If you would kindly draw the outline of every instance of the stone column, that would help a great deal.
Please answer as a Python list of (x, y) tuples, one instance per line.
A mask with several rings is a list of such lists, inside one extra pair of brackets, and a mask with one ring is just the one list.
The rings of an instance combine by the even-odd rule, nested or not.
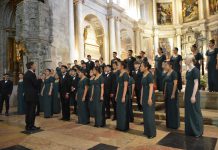
[(72, 62), (73, 60), (78, 58), (78, 53), (75, 49), (75, 45), (74, 30), (74, 7), (73, 0), (69, 0), (69, 38), (70, 54), (70, 61)]
[(199, 0), (199, 19), (205, 19), (206, 13), (206, 6), (205, 8), (206, 4), (206, 1), (204, 0)]
[(156, 0), (153, 0), (153, 14), (154, 26), (158, 25), (157, 24), (157, 19), (156, 6)]
[(110, 55), (110, 59), (112, 59), (113, 50), (114, 51), (118, 51), (116, 49), (115, 34), (115, 27), (114, 20), (114, 16), (108, 16), (109, 24), (109, 43)]
[(159, 34), (158, 36), (159, 32), (158, 34), (158, 29), (154, 29), (154, 46), (155, 56), (157, 54), (157, 50), (159, 46)]
[(115, 34), (116, 38), (116, 48), (118, 55), (119, 58), (121, 55), (121, 44), (120, 35), (121, 37), (120, 32), (120, 18), (118, 17), (116, 17), (115, 22), (115, 26), (116, 30)]
[(82, 7), (83, 3), (82, 0), (77, 0), (75, 1), (76, 11), (76, 16), (75, 14), (76, 20), (76, 35), (77, 41), (76, 39), (77, 45), (76, 43), (77, 47), (77, 51), (79, 52), (79, 59), (81, 60), (85, 58), (84, 46), (84, 42), (83, 31), (84, 33), (83, 29), (84, 31), (83, 26), (83, 20), (82, 9), (83, 5)]
[(181, 28), (177, 28), (176, 31), (176, 46), (178, 47), (180, 55), (181, 53), (181, 47), (182, 49), (181, 44), (181, 35), (182, 35), (181, 31), (182, 33)]
[(134, 28), (135, 36), (135, 53), (138, 55), (140, 53), (141, 49), (141, 39), (140, 35), (141, 29), (139, 28)]

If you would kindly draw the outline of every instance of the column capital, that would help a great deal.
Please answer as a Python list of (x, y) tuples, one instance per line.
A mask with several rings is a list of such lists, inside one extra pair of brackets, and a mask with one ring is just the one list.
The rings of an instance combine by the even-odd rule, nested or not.
[(134, 26), (133, 31), (135, 32), (139, 31), (137, 32), (142, 32), (144, 30), (139, 27), (135, 27)]
[(73, 0), (73, 2), (76, 6), (77, 5), (81, 3), (83, 4), (85, 1), (86, 0)]
[(116, 18), (112, 15), (107, 15), (106, 18), (107, 20), (114, 19)]
[(113, 17), (115, 18), (115, 21), (121, 21), (121, 18), (118, 16)]

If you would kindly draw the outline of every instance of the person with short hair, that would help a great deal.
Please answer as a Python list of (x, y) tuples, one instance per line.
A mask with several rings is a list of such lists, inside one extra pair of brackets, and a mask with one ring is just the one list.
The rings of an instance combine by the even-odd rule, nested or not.
[(133, 55), (133, 51), (132, 50), (128, 50), (128, 58), (126, 59), (125, 60), (126, 65), (127, 63), (127, 67), (130, 71), (130, 75), (132, 75), (132, 71), (134, 71), (134, 63), (136, 60), (135, 56), (134, 58)]
[(87, 55), (88, 62), (87, 60), (86, 64), (87, 70), (87, 74), (86, 74), (89, 79), (89, 74), (90, 70), (92, 70), (95, 66), (95, 64), (92, 60), (91, 55)]
[(41, 127), (36, 127), (35, 124), (35, 117), (36, 113), (35, 113), (37, 101), (38, 101), (38, 81), (35, 74), (36, 68), (37, 67), (35, 63), (33, 62), (28, 62), (26, 65), (27, 69), (28, 69), (24, 76), (23, 83), (24, 81), (24, 94), (26, 106), (26, 114), (25, 118), (26, 126), (25, 128), (28, 133), (32, 133), (33, 131), (41, 129), (39, 128)]
[(140, 51), (141, 62), (146, 61), (144, 62), (148, 61), (148, 59), (145, 55), (145, 52), (144, 51)]
[(9, 74), (5, 73), (7, 74), (2, 75), (4, 76), (4, 78), (1, 82), (0, 80), (0, 93), (1, 91), (0, 96), (0, 114), (2, 114), (2, 111), (4, 102), (5, 102), (6, 112), (5, 110), (5, 115), (8, 116), (9, 116), (9, 109), (10, 105), (9, 103), (10, 97), (12, 93), (13, 89), (13, 83), (9, 78)]
[(59, 76), (60, 78), (61, 76), (61, 70), (62, 62), (58, 62), (58, 67), (56, 67), (56, 72)]
[(113, 52), (113, 59), (111, 61), (111, 65), (115, 62), (119, 62), (120, 60), (117, 56), (117, 52)]
[(206, 67), (208, 71), (208, 80), (209, 92), (218, 92), (218, 48), (215, 48), (215, 40), (210, 40), (208, 47), (209, 47), (206, 53), (207, 59), (207, 65)]

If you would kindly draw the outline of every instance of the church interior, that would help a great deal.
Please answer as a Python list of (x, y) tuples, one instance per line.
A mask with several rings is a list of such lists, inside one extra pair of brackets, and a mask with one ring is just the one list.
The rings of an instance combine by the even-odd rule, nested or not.
[[(13, 83), (13, 90), (10, 96), (10, 116), (0, 115), (0, 149), (13, 150), (41, 149), (58, 150), (72, 149), (79, 150), (112, 150), (116, 149), (133, 150), (146, 150), (150, 149), (167, 150), (175, 149), (206, 150), (218, 150), (218, 91), (214, 92), (209, 92), (209, 77), (207, 65), (207, 52), (209, 43), (213, 38), (215, 50), (218, 46), (218, 0), (0, 0), (0, 80), (2, 80), (4, 74), (8, 74), (10, 79)], [(93, 63), (101, 58), (105, 64), (109, 64), (114, 57), (114, 51), (119, 59), (124, 60), (129, 58), (129, 50), (132, 50), (132, 57), (138, 57), (143, 50), (152, 70), (155, 70), (155, 56), (159, 54), (158, 50), (160, 46), (168, 61), (173, 55), (175, 47), (178, 48), (178, 55), (182, 56), (183, 60), (181, 64), (181, 69), (182, 89), (178, 94), (178, 98), (180, 118), (180, 126), (177, 130), (166, 128), (166, 105), (163, 92), (155, 92), (155, 121), (157, 128), (157, 134), (155, 138), (149, 139), (143, 136), (143, 111), (138, 111), (136, 98), (132, 98), (132, 106), (134, 117), (134, 122), (130, 124), (129, 131), (125, 132), (116, 131), (116, 121), (108, 119), (104, 128), (97, 128), (93, 127), (94, 118), (90, 118), (90, 125), (82, 125), (77, 123), (77, 116), (72, 113), (70, 121), (66, 122), (60, 121), (61, 114), (54, 114), (52, 118), (47, 119), (43, 117), (42, 113), (36, 117), (36, 125), (41, 127), (39, 132), (31, 134), (27, 134), (23, 132), (25, 125), (25, 115), (17, 115), (19, 74), (27, 72), (26, 63), (33, 61), (36, 65), (36, 76), (41, 75), (46, 68), (55, 69), (58, 65), (58, 63), (76, 65), (73, 60), (89, 62), (86, 56), (91, 55)], [(200, 105), (203, 118), (204, 132), (202, 137), (198, 138), (184, 136), (186, 117), (186, 107), (184, 102), (186, 82), (186, 74), (187, 66), (185, 60), (192, 52), (192, 45), (197, 45), (196, 48), (203, 58), (201, 64), (199, 84), (201, 85), (200, 94)], [(218, 84), (218, 72), (215, 77)], [(111, 114), (116, 114), (110, 107)], [(218, 63), (218, 49), (217, 51), (217, 65)], [(69, 110), (75, 110), (71, 106)]]

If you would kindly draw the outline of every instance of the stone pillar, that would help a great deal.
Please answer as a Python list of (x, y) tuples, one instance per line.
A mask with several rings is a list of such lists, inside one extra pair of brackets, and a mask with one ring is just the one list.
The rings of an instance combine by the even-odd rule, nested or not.
[(109, 43), (110, 55), (110, 59), (112, 59), (113, 50), (114, 51), (118, 51), (116, 49), (115, 34), (115, 27), (114, 20), (114, 16), (110, 16), (108, 17), (109, 21)]
[(121, 44), (120, 35), (121, 37), (120, 32), (120, 18), (118, 17), (116, 17), (115, 22), (115, 26), (116, 30), (115, 34), (116, 38), (116, 48), (118, 55), (119, 58), (121, 55)]
[(83, 24), (83, 20), (82, 9), (83, 1), (81, 0), (77, 0), (75, 1), (76, 9), (76, 13), (75, 18), (76, 16), (76, 35), (77, 41), (76, 39), (77, 45), (76, 43), (77, 47), (77, 51), (79, 52), (79, 59), (81, 60), (85, 58), (84, 44), (84, 40), (83, 31), (84, 33)]
[(176, 31), (176, 46), (178, 47), (180, 55), (181, 53), (182, 50), (180, 49), (182, 48), (181, 45), (181, 37), (182, 33), (181, 28), (177, 28)]
[(205, 8), (206, 4), (206, 1), (204, 0), (199, 0), (199, 19), (205, 19), (206, 15), (206, 6)]
[(157, 54), (157, 50), (159, 46), (159, 35), (157, 34), (159, 34), (157, 29), (154, 29), (154, 46), (155, 56)]
[(73, 0), (69, 0), (69, 38), (70, 54), (70, 61), (73, 62), (73, 60), (78, 58), (78, 53), (75, 49), (75, 45), (74, 30), (74, 7)]
[(158, 25), (157, 24), (157, 17), (156, 8), (157, 10), (156, 5), (156, 0), (153, 0), (153, 14), (154, 26)]
[(141, 35), (140, 37), (141, 33), (140, 35), (141, 29), (139, 28), (134, 28), (135, 36), (135, 53), (138, 55), (140, 53), (141, 49)]

